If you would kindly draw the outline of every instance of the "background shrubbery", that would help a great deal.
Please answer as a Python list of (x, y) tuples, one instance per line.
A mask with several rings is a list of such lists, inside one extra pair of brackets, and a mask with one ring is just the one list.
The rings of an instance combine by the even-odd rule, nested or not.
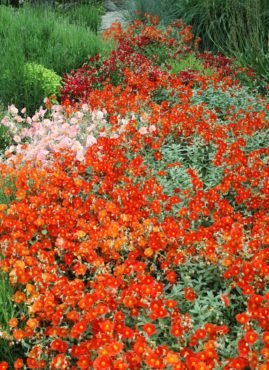
[[(16, 104), (20, 108), (26, 106), (29, 113), (33, 113), (42, 103), (46, 95), (46, 91), (37, 79), (29, 84), (29, 80), (24, 79), (25, 64), (30, 63), (36, 63), (41, 65), (46, 68), (50, 69), (61, 76), (66, 72), (79, 67), (90, 57), (98, 53), (104, 53), (111, 47), (89, 29), (90, 18), (85, 24), (79, 24), (79, 8), (75, 8), (69, 15), (69, 13), (54, 11), (50, 8), (25, 6), (22, 8), (17, 9), (4, 6), (0, 6), (0, 39), (1, 49), (0, 68), (1, 72), (0, 79), (0, 102), (5, 106), (12, 103)], [(100, 18), (100, 14), (91, 13), (94, 19), (94, 23), (95, 31)]]

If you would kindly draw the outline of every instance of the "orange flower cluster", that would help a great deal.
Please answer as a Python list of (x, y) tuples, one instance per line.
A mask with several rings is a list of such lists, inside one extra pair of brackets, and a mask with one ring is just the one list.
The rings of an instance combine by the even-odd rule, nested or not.
[[(217, 366), (227, 369), (267, 369), (269, 365), (269, 296), (268, 292), (269, 258), (268, 214), (269, 188), (268, 144), (250, 146), (250, 139), (266, 135), (268, 129), (269, 107), (262, 98), (255, 97), (255, 105), (237, 109), (230, 105), (225, 112), (194, 100), (206, 95), (210, 89), (236, 96), (243, 89), (229, 77), (224, 78), (218, 71), (211, 76), (195, 75), (187, 84), (181, 76), (155, 70), (150, 67), (142, 73), (125, 68), (125, 84), (117, 86), (105, 83), (102, 90), (93, 90), (87, 97), (92, 108), (106, 108), (113, 129), (121, 133), (115, 137), (101, 137), (88, 149), (84, 162), (75, 161), (73, 153), (55, 154), (54, 166), (47, 168), (28, 164), (16, 170), (15, 200), (6, 205), (0, 205), (0, 220), (1, 266), (17, 289), (13, 299), (16, 305), (26, 305), (28, 317), (21, 319), (11, 318), (10, 326), (14, 340), (32, 346), (25, 354), (27, 360), (17, 359), (13, 368), (46, 369), (132, 369), (211, 370)], [(143, 37), (163, 41), (161, 32), (151, 24), (141, 31)], [(197, 141), (202, 145), (204, 161), (210, 150), (206, 164), (193, 162)], [(167, 149), (172, 142), (185, 160), (170, 159)], [(118, 33), (118, 40), (132, 35), (137, 23), (127, 33)], [(2, 178), (10, 176), (10, 168), (2, 167)], [(123, 129), (119, 117), (125, 115), (128, 119)], [(215, 172), (213, 180), (207, 173), (212, 167)], [(205, 276), (200, 273), (204, 265), (209, 270)], [(215, 274), (211, 282), (206, 280), (213, 270)], [(207, 306), (208, 289), (213, 293)], [(7, 369), (7, 363), (1, 362), (0, 369)], [(219, 302), (214, 302), (214, 295), (219, 296)], [(188, 155), (191, 147), (194, 155)]]

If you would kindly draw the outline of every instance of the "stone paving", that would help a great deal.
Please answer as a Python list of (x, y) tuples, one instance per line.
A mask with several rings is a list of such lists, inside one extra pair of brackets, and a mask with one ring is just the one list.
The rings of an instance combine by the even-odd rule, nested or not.
[(107, 0), (105, 3), (105, 6), (107, 10), (106, 14), (102, 17), (102, 23), (101, 21), (100, 31), (103, 31), (107, 29), (111, 26), (112, 23), (117, 22), (121, 22), (122, 24), (126, 23), (126, 19), (124, 19), (124, 11), (122, 11), (118, 10), (116, 5), (112, 2), (114, 1)]

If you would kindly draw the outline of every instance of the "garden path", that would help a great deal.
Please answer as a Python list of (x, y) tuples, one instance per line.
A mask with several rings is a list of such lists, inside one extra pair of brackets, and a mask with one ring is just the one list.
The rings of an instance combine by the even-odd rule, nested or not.
[(118, 10), (117, 7), (114, 2), (110, 0), (106, 0), (105, 3), (105, 7), (107, 10), (107, 11), (102, 17), (102, 21), (101, 23), (100, 30), (103, 31), (107, 29), (115, 22), (125, 23), (126, 22), (124, 19), (124, 11)]

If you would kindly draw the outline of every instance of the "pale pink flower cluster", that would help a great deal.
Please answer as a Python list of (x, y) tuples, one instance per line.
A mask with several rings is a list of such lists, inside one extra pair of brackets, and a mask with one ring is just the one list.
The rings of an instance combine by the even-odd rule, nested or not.
[(91, 111), (89, 105), (83, 104), (80, 110), (74, 113), (68, 119), (62, 106), (58, 105), (53, 106), (49, 118), (46, 117), (47, 111), (41, 108), (33, 117), (24, 117), (25, 109), (19, 114), (18, 110), (14, 105), (10, 106), (8, 112), (9, 114), (2, 119), (1, 123), (9, 128), (10, 133), (13, 139), (13, 144), (5, 152), (2, 161), (16, 163), (19, 156), (22, 157), (22, 161), (41, 161), (48, 166), (52, 158), (52, 153), (57, 152), (61, 152), (66, 149), (74, 152), (77, 160), (83, 161), (88, 147), (94, 145), (97, 141), (97, 137), (104, 136), (116, 137), (122, 132), (129, 121), (125, 119), (119, 120), (120, 124), (120, 128), (118, 133), (110, 133), (111, 126), (107, 120), (107, 113), (105, 109), (101, 111)]
[[(77, 160), (82, 161), (84, 160), (87, 148), (97, 143), (97, 138), (107, 136), (116, 138), (124, 132), (129, 122), (129, 119), (118, 116), (118, 120), (117, 131), (114, 126), (112, 130), (107, 118), (107, 112), (105, 109), (92, 112), (88, 104), (84, 104), (68, 118), (65, 111), (61, 105), (54, 105), (50, 113), (42, 108), (32, 117), (27, 117), (25, 108), (20, 111), (13, 105), (9, 106), (8, 111), (8, 115), (3, 118), (1, 122), (4, 126), (8, 127), (10, 134), (13, 139), (13, 143), (0, 158), (0, 162), (20, 164), (26, 161), (34, 164), (37, 161), (41, 161), (45, 165), (49, 166), (51, 162), (53, 153), (58, 152), (62, 153), (65, 149), (73, 151)], [(137, 129), (141, 135), (149, 135), (158, 129), (153, 125), (147, 125), (147, 121), (148, 115), (145, 113), (140, 116), (131, 115), (130, 118), (136, 121), (138, 126)]]

